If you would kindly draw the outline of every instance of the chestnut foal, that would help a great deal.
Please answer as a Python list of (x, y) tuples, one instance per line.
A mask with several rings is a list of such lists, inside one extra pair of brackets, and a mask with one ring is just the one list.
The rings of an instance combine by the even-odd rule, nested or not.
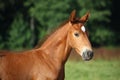
[(70, 52), (72, 48), (76, 50), (77, 53), (81, 55), (84, 60), (88, 60), (92, 59), (93, 55), (93, 53), (90, 42), (89, 41), (87, 36), (85, 27), (84, 25), (87, 20), (89, 16), (89, 13), (87, 13), (81, 18), (76, 18), (75, 15), (75, 9), (71, 14), (69, 20), (65, 23), (58, 29), (52, 34), (48, 38), (42, 45), (40, 48), (30, 50), (21, 52), (14, 52), (4, 51), (0, 52), (0, 80), (64, 80), (64, 70), (65, 64), (70, 54)]

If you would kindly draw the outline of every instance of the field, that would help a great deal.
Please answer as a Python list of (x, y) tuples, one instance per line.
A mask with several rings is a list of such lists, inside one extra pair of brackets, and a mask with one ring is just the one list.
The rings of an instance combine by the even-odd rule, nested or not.
[(66, 76), (65, 80), (120, 80), (120, 61), (116, 60), (110, 60), (112, 61), (104, 60), (93, 60), (88, 62), (80, 61), (79, 62), (73, 61), (68, 61), (66, 65)]
[[(106, 50), (108, 51), (104, 50), (103, 51), (101, 54), (103, 55), (101, 56), (98, 52), (99, 56), (95, 56), (95, 58), (93, 60), (89, 61), (81, 61), (83, 60), (77, 58), (79, 57), (80, 58), (80, 56), (77, 57), (77, 56), (73, 55), (75, 56), (72, 55), (72, 57), (69, 57), (71, 58), (67, 61), (65, 71), (66, 72), (65, 75), (66, 75), (65, 80), (120, 80), (120, 60), (119, 58), (120, 56), (118, 55), (115, 56), (115, 54), (119, 54), (119, 52), (115, 53), (112, 49), (112, 51)], [(112, 52), (108, 54), (110, 55), (107, 56), (108, 52)], [(113, 52), (114, 52), (114, 57), (112, 53)], [(102, 54), (103, 52), (104, 54), (104, 55)]]

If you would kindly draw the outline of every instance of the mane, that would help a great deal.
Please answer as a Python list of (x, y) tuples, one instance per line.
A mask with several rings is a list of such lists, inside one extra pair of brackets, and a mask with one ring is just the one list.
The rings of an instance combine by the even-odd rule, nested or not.
[(40, 47), (47, 38), (57, 30), (63, 26), (70, 21), (68, 20), (65, 21), (59, 25), (59, 26), (55, 28), (51, 31), (45, 35), (45, 37), (38, 41), (37, 45), (34, 47), (35, 49), (40, 48)]
[[(67, 20), (62, 23), (57, 27), (49, 33), (47, 33), (45, 37), (43, 39), (39, 40), (36, 46), (34, 47), (35, 49), (40, 48), (40, 47), (45, 40), (52, 34), (61, 27), (65, 25), (65, 24), (69, 22), (69, 20)], [(70, 22), (74, 24), (79, 23), (84, 23), (84, 21), (80, 20), (78, 19), (80, 18), (76, 18), (72, 21)]]

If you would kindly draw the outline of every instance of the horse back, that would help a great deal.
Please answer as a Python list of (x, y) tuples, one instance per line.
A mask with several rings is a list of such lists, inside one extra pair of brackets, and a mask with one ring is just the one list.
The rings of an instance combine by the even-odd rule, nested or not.
[(26, 51), (24, 55), (24, 53), (21, 53), (17, 52), (19, 53), (14, 52), (4, 51), (0, 51), (0, 79), (3, 80), (22, 80), (26, 79), (27, 80), (26, 73), (30, 73), (29, 72), (28, 68), (29, 70), (31, 66), (32, 67), (33, 62), (32, 61), (31, 59), (30, 61), (30, 55), (26, 54)]

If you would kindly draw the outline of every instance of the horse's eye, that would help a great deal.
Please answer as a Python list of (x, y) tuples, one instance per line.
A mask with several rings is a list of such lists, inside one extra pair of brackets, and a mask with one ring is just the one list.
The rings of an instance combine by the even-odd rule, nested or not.
[(79, 37), (79, 33), (75, 33), (73, 34), (77, 37)]

